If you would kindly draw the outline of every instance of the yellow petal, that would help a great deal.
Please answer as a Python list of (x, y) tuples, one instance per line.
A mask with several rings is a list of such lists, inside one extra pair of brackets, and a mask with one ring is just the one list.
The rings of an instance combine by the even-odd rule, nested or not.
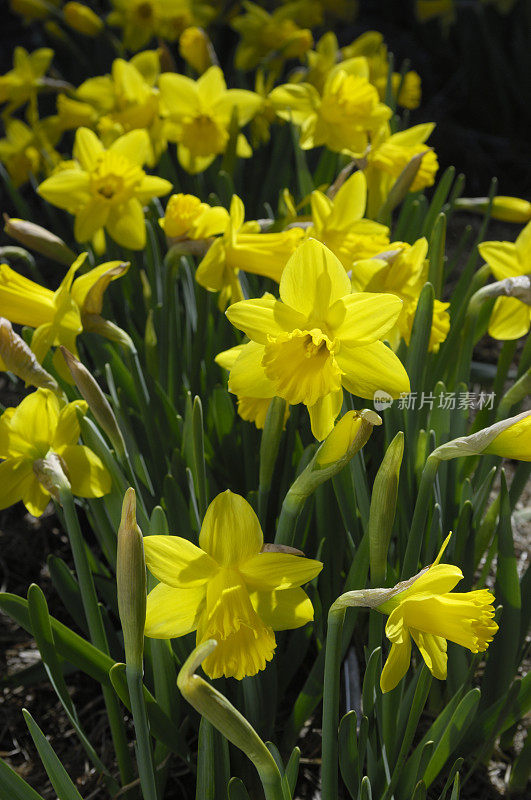
[(239, 564), (239, 571), (245, 580), (248, 587), (258, 590), (283, 590), (298, 587), (316, 577), (323, 568), (323, 564), (319, 561), (286, 553), (264, 552), (255, 555)]
[(381, 342), (375, 342), (371, 344), (351, 348), (341, 347), (336, 358), (343, 373), (342, 378), (342, 385), (350, 392), (360, 397), (369, 399), (373, 397), (375, 392), (381, 390), (388, 393), (394, 398), (398, 398), (401, 393), (408, 393), (410, 389), (409, 379), (403, 365), (395, 354)]
[(4, 316), (14, 323), (36, 327), (52, 320), (55, 310), (53, 299), (53, 292), (20, 275), (5, 264), (0, 264), (0, 306)]
[(503, 431), (487, 446), (483, 452), (524, 461), (531, 461), (531, 411), (528, 416), (521, 419)]
[(331, 392), (318, 400), (315, 404), (308, 407), (308, 411), (310, 416), (311, 428), (313, 434), (318, 441), (322, 441), (332, 430), (334, 426), (334, 422), (341, 410), (343, 399), (343, 392), (341, 389), (336, 392)]
[(26, 492), (30, 481), (35, 479), (33, 471), (32, 461), (23, 455), (16, 458), (11, 458), (0, 463), (0, 509), (5, 509), (21, 500)]
[(84, 170), (88, 172), (93, 169), (98, 158), (104, 151), (104, 147), (101, 141), (93, 131), (85, 127), (82, 127), (77, 130), (73, 150), (73, 157), (80, 163)]
[(203, 108), (206, 111), (210, 110), (213, 106), (227, 90), (225, 81), (222, 70), (219, 66), (210, 66), (197, 81), (197, 91)]
[(50, 203), (71, 213), (76, 213), (79, 207), (88, 204), (91, 198), (90, 187), (90, 181), (88, 173), (77, 169), (65, 169), (51, 176), (39, 185), (37, 193)]
[(420, 651), (427, 666), (434, 677), (440, 680), (445, 680), (447, 676), (447, 641), (442, 637), (413, 630), (412, 628), (411, 634)]
[(411, 640), (408, 635), (406, 639), (402, 644), (392, 644), (391, 649), (381, 674), (380, 681), (380, 686), (383, 693), (388, 692), (395, 688), (406, 673), (409, 666), (411, 654)]
[(286, 331), (290, 331), (295, 328), (303, 326), (306, 321), (305, 317), (275, 299), (273, 295), (267, 293), (261, 298), (246, 300), (233, 304), (226, 310), (226, 315), (232, 324), (244, 332), (250, 339), (261, 344), (266, 344), (269, 335), (274, 336)]
[(137, 129), (129, 132), (121, 136), (112, 143), (109, 150), (124, 157), (130, 162), (140, 167), (148, 160), (150, 151), (150, 143), (148, 134), (145, 129)]
[(218, 98), (213, 107), (214, 114), (224, 120), (227, 126), (229, 123), (234, 109), (237, 109), (237, 118), (239, 127), (246, 125), (255, 115), (259, 109), (262, 103), (262, 98), (253, 92), (241, 89), (229, 89), (223, 96)]
[(110, 209), (109, 205), (94, 198), (87, 203), (84, 207), (78, 210), (75, 216), (74, 231), (74, 235), (77, 242), (85, 242), (90, 241), (97, 232), (107, 224)]
[(362, 218), (365, 211), (367, 191), (367, 183), (364, 173), (360, 169), (347, 179), (338, 191), (333, 202), (333, 212), (329, 221), (329, 226), (341, 230), (346, 228), (350, 225)]
[(42, 363), (56, 337), (56, 325), (52, 323), (45, 323), (37, 328), (32, 335), (31, 346), (37, 360)]
[(312, 221), (316, 229), (320, 232), (327, 226), (333, 207), (332, 201), (322, 192), (318, 190), (314, 190), (310, 196)]
[(204, 586), (192, 587), (183, 589), (170, 587), (163, 583), (159, 583), (148, 595), (147, 600), (145, 630), (145, 635), (154, 638), (172, 638), (182, 636), (196, 630), (199, 618), (204, 606), (206, 591)]
[(489, 323), (488, 331), (489, 335), (496, 339), (504, 341), (509, 340), (514, 340), (526, 335), (529, 330), (531, 321), (531, 308), (522, 301), (516, 298), (510, 297), (498, 297), (495, 302)]
[(78, 409), (84, 414), (88, 409), (87, 403), (83, 400), (76, 400), (63, 407), (59, 413), (57, 424), (53, 439), (51, 444), (54, 450), (58, 452), (65, 446), (77, 443), (80, 435), (80, 427), (78, 417)]
[(36, 517), (41, 516), (45, 510), (50, 500), (50, 494), (39, 482), (33, 473), (29, 478), (24, 488), (24, 493), (22, 497), (22, 501), (29, 513)]
[(262, 363), (265, 346), (250, 342), (241, 347), (241, 351), (236, 360), (230, 372), (228, 385), (229, 391), (241, 397), (262, 398), (272, 398), (275, 394), (275, 389), (273, 384), (266, 376)]
[(74, 494), (83, 497), (100, 497), (110, 492), (112, 484), (111, 478), (109, 473), (97, 455), (86, 446), (73, 444), (62, 447), (60, 455), (67, 465), (69, 480)]
[(171, 182), (161, 177), (150, 175), (145, 175), (136, 190), (136, 195), (140, 202), (144, 204), (148, 203), (152, 198), (162, 196), (170, 192), (172, 188)]
[(282, 301), (300, 313), (322, 320), (326, 319), (329, 307), (346, 295), (351, 293), (350, 281), (342, 264), (332, 252), (317, 240), (309, 239), (302, 243), (288, 261), (282, 274), (279, 291)]
[(529, 270), (523, 265), (528, 265), (531, 258), (531, 221), (521, 231), (516, 240), (515, 245), (519, 261), (524, 268), (525, 272)]
[(152, 535), (144, 538), (146, 565), (156, 578), (171, 587), (185, 589), (202, 586), (216, 574), (218, 567), (211, 557), (201, 549), (189, 541), (181, 537), (162, 535)]
[(309, 84), (303, 83), (299, 84), (286, 84), (275, 88), (269, 95), (269, 99), (278, 115), (282, 118), (288, 120), (292, 120), (294, 124), (300, 125), (310, 118), (315, 116), (316, 110), (320, 104), (320, 98), (316, 89)]
[(210, 503), (204, 518), (199, 538), (200, 547), (214, 559), (221, 566), (239, 565), (259, 553), (263, 543), (263, 535), (257, 516), (247, 501), (242, 497), (227, 490), (219, 495)]
[[(24, 440), (36, 450), (36, 458), (43, 457), (48, 450), (53, 440), (59, 416), (60, 406), (57, 396), (51, 391), (47, 389), (38, 389), (25, 397), (14, 411), (9, 421), (10, 441), (14, 445), (17, 438)], [(29, 452), (26, 445), (20, 454)]]
[(139, 250), (144, 248), (146, 241), (146, 236), (144, 215), (141, 203), (136, 198), (132, 198), (121, 206), (112, 206), (109, 216), (106, 227), (110, 236), (120, 245), (135, 250)]
[(369, 344), (383, 338), (396, 322), (402, 310), (403, 305), (402, 300), (394, 294), (362, 293), (353, 293), (342, 299), (340, 308), (345, 310), (345, 316), (340, 325), (334, 328), (334, 335), (340, 340), (342, 345), (348, 346)]
[(195, 116), (201, 112), (198, 92), (196, 83), (188, 77), (174, 73), (163, 73), (159, 79), (159, 86), (161, 94), (163, 112), (175, 117), (191, 116)]
[(509, 277), (513, 277), (522, 274), (519, 264), (518, 257), (515, 244), (508, 242), (487, 241), (482, 243), (478, 246), (478, 250), (482, 258), (486, 261), (497, 280), (502, 280)]
[(214, 206), (206, 209), (192, 225), (190, 233), (191, 237), (195, 239), (201, 239), (210, 237), (223, 232), (227, 226), (229, 219), (229, 215), (226, 209), (220, 206)]
[(260, 618), (275, 631), (294, 629), (300, 627), (313, 620), (314, 612), (312, 604), (306, 593), (299, 587), (278, 591), (257, 591), (250, 594), (251, 603)]
[(72, 285), (72, 296), (75, 302), (84, 313), (100, 314), (102, 310), (103, 296), (110, 283), (125, 274), (130, 266), (128, 262), (114, 261), (110, 262), (106, 262), (77, 278)]

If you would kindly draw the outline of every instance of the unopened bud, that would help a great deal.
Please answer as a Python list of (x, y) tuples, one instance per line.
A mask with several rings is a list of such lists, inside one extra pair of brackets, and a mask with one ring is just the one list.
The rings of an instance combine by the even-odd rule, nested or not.
[(118, 532), (116, 574), (118, 606), (124, 639), (124, 646), (127, 666), (137, 669), (142, 669), (146, 607), (146, 572), (142, 533), (136, 521), (136, 499), (134, 489), (130, 488), (126, 491), (123, 502), (121, 520)]
[(46, 229), (32, 222), (20, 219), (11, 218), (6, 214), (4, 214), (5, 225), (4, 230), (7, 235), (19, 242), (26, 247), (59, 263), (69, 266), (76, 258), (76, 254), (57, 236)]
[(384, 583), (386, 575), (387, 557), (395, 514), (398, 490), (399, 475), (404, 449), (404, 435), (400, 430), (388, 447), (374, 481), (371, 499), (368, 530), (369, 534), (370, 564), (371, 580), (373, 584)]
[(344, 414), (320, 447), (315, 456), (315, 467), (320, 470), (341, 464), (340, 468), (352, 458), (354, 454), (364, 446), (372, 432), (373, 427), (381, 425), (382, 421), (377, 413), (368, 408), (360, 412), (350, 411)]
[(8, 370), (25, 382), (26, 386), (30, 385), (40, 388), (49, 389), (54, 392), (61, 392), (55, 379), (40, 365), (28, 344), (13, 329), (11, 324), (7, 319), (0, 317), (0, 369)]
[(440, 460), (447, 460), (463, 456), (474, 456), (484, 454), (489, 454), (526, 461), (531, 461), (531, 411), (525, 411), (519, 415), (503, 420), (473, 434), (453, 440), (442, 445), (432, 452), (432, 456)]
[[(531, 202), (523, 199), (509, 196), (495, 196), (492, 200), (490, 216), (494, 219), (510, 222), (524, 224), (531, 220)], [(486, 197), (480, 197), (478, 198), (456, 198), (454, 205), (456, 210), (481, 213), (485, 213), (490, 205), (490, 200)]]
[(86, 36), (95, 37), (100, 33), (104, 26), (103, 22), (99, 16), (87, 6), (77, 2), (67, 2), (63, 9), (64, 20), (72, 29)]
[(110, 405), (96, 380), (83, 364), (68, 351), (64, 346), (59, 346), (74, 381), (81, 395), (87, 403), (99, 425), (107, 435), (118, 455), (122, 456), (125, 452), (125, 443), (115, 415)]
[(218, 60), (211, 42), (207, 34), (202, 28), (191, 26), (184, 30), (179, 39), (179, 52), (183, 59), (197, 72), (201, 75), (211, 66), (218, 64)]

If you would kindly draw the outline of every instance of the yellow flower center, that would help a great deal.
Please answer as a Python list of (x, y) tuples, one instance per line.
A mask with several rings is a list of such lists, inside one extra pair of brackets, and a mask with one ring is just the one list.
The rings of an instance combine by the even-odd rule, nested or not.
[(183, 236), (190, 228), (195, 221), (200, 217), (203, 210), (203, 205), (199, 199), (193, 195), (179, 193), (171, 196), (166, 208), (164, 224), (164, 229), (166, 234), (171, 237)]
[(322, 330), (303, 331), (296, 329), (290, 333), (283, 333), (274, 338), (270, 337), (265, 347), (262, 365), (267, 376), (274, 384), (276, 394), (294, 405), (302, 402), (308, 406), (312, 406), (321, 398), (341, 387), (341, 372), (334, 357), (338, 344), (336, 340), (331, 341)]
[(193, 156), (208, 156), (224, 152), (229, 137), (227, 131), (222, 127), (210, 116), (206, 114), (202, 114), (185, 122), (182, 127), (181, 140), (182, 145), (189, 149)]
[(332, 83), (322, 100), (321, 111), (322, 116), (328, 123), (346, 124), (344, 123), (363, 125), (365, 119), (371, 115), (378, 100), (378, 94), (375, 87), (362, 77), (339, 72)]
[(107, 151), (101, 154), (94, 169), (90, 172), (90, 185), (92, 193), (100, 200), (112, 204), (122, 203), (134, 196), (137, 188), (144, 176), (143, 169), (133, 164), (122, 155)]
[(266, 662), (272, 659), (276, 645), (274, 633), (270, 627), (264, 624), (252, 606), (248, 591), (237, 570), (223, 567), (209, 582), (207, 590), (206, 607), (199, 623), (197, 634), (197, 645), (211, 637), (218, 642), (218, 647), (203, 663), (204, 671), (213, 679), (223, 676), (239, 679), (252, 675), (265, 668)]

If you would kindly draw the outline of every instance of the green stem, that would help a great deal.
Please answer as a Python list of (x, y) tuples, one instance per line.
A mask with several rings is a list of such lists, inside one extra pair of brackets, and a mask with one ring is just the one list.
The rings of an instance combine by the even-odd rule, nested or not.
[[(88, 626), (91, 642), (104, 653), (109, 654), (109, 650), (101, 613), (99, 607), (92, 574), (88, 561), (84, 541), (74, 503), (74, 499), (70, 490), (64, 488), (59, 491), (59, 497), (63, 510), (68, 534), (81, 593), (83, 605)], [(134, 780), (134, 771), (124, 726), (123, 718), (117, 698), (112, 688), (101, 686), (106, 707), (113, 742), (118, 762), (122, 784), (128, 784)]]
[(338, 794), (338, 736), (339, 714), (340, 680), (340, 670), (342, 651), (341, 647), (343, 626), (346, 608), (335, 609), (332, 605), (328, 615), (328, 623), (324, 675), (322, 738), (322, 769), (321, 774), (322, 800), (337, 800)]
[(283, 398), (274, 397), (269, 406), (261, 439), (258, 502), (258, 515), (263, 529), (266, 525), (267, 509), (269, 496), (275, 464), (277, 459), (284, 422), (286, 402)]
[(289, 490), (283, 502), (277, 526), (275, 538), (275, 544), (279, 544), (293, 546), (295, 527), (298, 517), (302, 510), (306, 497), (291, 495)]
[(427, 458), (422, 474), (406, 549), (402, 571), (402, 579), (409, 577), (416, 572), (420, 555), (425, 526), (428, 514), (433, 504), (432, 500), (433, 486), (436, 476), (439, 463), (439, 459), (432, 454)]
[(140, 667), (127, 664), (126, 673), (136, 738), (136, 750), (139, 775), (144, 800), (157, 800), (157, 790), (153, 767), (152, 753), (148, 722), (143, 692), (142, 672)]

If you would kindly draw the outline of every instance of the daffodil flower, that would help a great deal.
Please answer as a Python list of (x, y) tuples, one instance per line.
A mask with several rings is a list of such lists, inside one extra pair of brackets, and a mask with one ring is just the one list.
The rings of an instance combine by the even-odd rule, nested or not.
[[(5, 315), (11, 322), (35, 328), (31, 343), (32, 350), (41, 364), (51, 346), (63, 345), (77, 356), (76, 338), (85, 329), (95, 329), (100, 318), (104, 293), (109, 284), (127, 271), (129, 264), (118, 261), (104, 263), (74, 280), (75, 274), (85, 261), (87, 254), (83, 253), (77, 258), (69, 269), (58, 289), (54, 292), (21, 275), (5, 264), (0, 265), (0, 305)], [(54, 365), (65, 380), (72, 381), (61, 354), (57, 352), (54, 356)]]
[[(390, 292), (403, 300), (403, 307), (394, 328), (386, 335), (395, 351), (402, 339), (409, 344), (418, 301), (423, 287), (428, 277), (428, 262), (426, 258), (428, 250), (428, 242), (423, 236), (411, 246), (405, 243), (394, 243), (389, 246), (389, 251), (365, 260), (356, 261), (352, 268), (352, 284), (355, 290), (369, 292)], [(450, 305), (435, 298), (429, 344), (429, 352), (437, 352), (441, 343), (445, 340), (450, 328), (450, 319), (447, 310)]]
[(0, 76), (0, 104), (10, 101), (9, 111), (14, 110), (35, 95), (44, 84), (44, 76), (53, 58), (54, 51), (49, 48), (40, 48), (29, 54), (23, 47), (15, 47), (13, 59), (13, 69)]
[(127, 49), (135, 51), (142, 49), (155, 36), (171, 41), (175, 41), (187, 27), (193, 25), (204, 25), (209, 22), (215, 12), (209, 3), (198, 0), (112, 0), (114, 10), (106, 17), (109, 25), (123, 28), (123, 44)]
[(312, 32), (306, 28), (300, 28), (296, 20), (297, 3), (290, 3), (274, 10), (272, 15), (254, 2), (244, 2), (245, 13), (233, 18), (230, 26), (240, 34), (241, 39), (236, 49), (234, 61), (237, 70), (251, 70), (268, 56), (277, 69), (286, 59), (300, 57), (313, 46)]
[(264, 669), (267, 661), (272, 659), (276, 645), (274, 631), (300, 627), (313, 619), (313, 606), (300, 585), (313, 579), (322, 569), (322, 562), (282, 552), (262, 552), (263, 536), (258, 519), (249, 504), (240, 496), (227, 491), (216, 497), (207, 510), (199, 537), (199, 548), (184, 538), (164, 535), (152, 535), (144, 538), (146, 566), (161, 582), (148, 594), (145, 634), (153, 638), (174, 638), (196, 631), (197, 645), (209, 639), (215, 639), (219, 645), (203, 663), (203, 669), (210, 678), (233, 677), (239, 680)]
[(229, 215), (223, 235), (214, 241), (196, 270), (196, 281), (210, 291), (220, 291), (219, 306), (223, 310), (228, 304), (243, 300), (243, 295), (238, 276), (240, 270), (264, 276), (278, 282), (288, 260), (305, 234), (299, 228), (277, 233), (260, 233), (260, 224), (256, 221), (244, 222), (245, 210), (243, 203), (237, 195), (232, 196)]
[(286, 84), (278, 87), (271, 92), (270, 98), (279, 116), (300, 127), (300, 145), (302, 149), (310, 149), (324, 144), (331, 150), (359, 157), (365, 155), (369, 142), (369, 134), (377, 131), (390, 117), (391, 111), (386, 105), (380, 102), (377, 90), (369, 81), (369, 70), (367, 59), (361, 57), (342, 62), (328, 73), (321, 95), (310, 83)]
[(389, 242), (389, 229), (382, 224), (363, 218), (365, 212), (367, 193), (366, 180), (363, 172), (357, 171), (343, 183), (332, 200), (320, 190), (314, 190), (311, 194), (312, 225), (307, 231), (307, 235), (317, 239), (327, 246), (340, 260), (347, 271), (351, 270), (354, 260), (371, 257), (387, 249)]
[[(229, 141), (229, 127), (233, 112), (237, 112), (238, 125), (243, 128), (260, 108), (261, 98), (253, 92), (240, 89), (227, 89), (222, 70), (217, 66), (212, 66), (195, 81), (185, 76), (174, 73), (162, 73), (159, 83), (162, 100), (162, 114), (168, 118), (167, 136), (169, 140), (177, 142), (178, 146), (177, 151), (179, 162), (185, 170), (193, 174), (203, 171), (210, 165), (217, 155), (224, 153)], [(240, 133), (235, 144), (238, 157), (250, 157), (252, 152), (245, 137)]]
[(161, 177), (146, 175), (142, 168), (149, 155), (149, 138), (145, 130), (134, 130), (115, 140), (107, 150), (95, 134), (87, 128), (79, 128), (76, 134), (73, 155), (77, 162), (70, 168), (60, 170), (39, 185), (37, 192), (53, 204), (75, 215), (74, 233), (77, 241), (84, 242), (93, 238), (104, 228), (119, 245), (132, 249), (141, 249), (145, 246), (146, 238), (143, 205), (153, 198), (166, 194), (171, 190), (171, 183)]
[(375, 391), (381, 389), (396, 397), (409, 390), (409, 379), (403, 366), (395, 354), (381, 341), (398, 319), (403, 301), (391, 294), (353, 293), (350, 280), (340, 261), (320, 242), (310, 239), (299, 246), (286, 265), (280, 281), (280, 301), (268, 294), (258, 299), (245, 300), (230, 306), (226, 313), (230, 321), (251, 339), (242, 349), (230, 372), (228, 389), (241, 397), (263, 398), (276, 395), (284, 398), (288, 404), (304, 403), (308, 409), (313, 433), (319, 441), (326, 437), (341, 409), (344, 389), (359, 397), (372, 398)]
[(437, 156), (431, 147), (425, 144), (435, 127), (435, 123), (423, 123), (392, 135), (388, 124), (382, 125), (373, 137), (366, 157), (367, 161), (366, 172), (369, 197), (369, 216), (375, 216), (387, 197), (392, 186), (403, 170), (414, 156), (424, 152), (418, 172), (409, 190), (413, 192), (433, 185), (438, 166)]
[(7, 408), (0, 418), (0, 458), (4, 459), (0, 464), (0, 508), (5, 508), (21, 500), (33, 516), (41, 516), (55, 488), (47, 483), (41, 470), (42, 462), (52, 453), (58, 456), (64, 471), (71, 485), (73, 494), (83, 497), (100, 497), (109, 492), (111, 487), (110, 476), (99, 458), (88, 447), (77, 444), (80, 433), (77, 411), (85, 413), (88, 407), (85, 401), (78, 400), (68, 404), (62, 404), (55, 393), (47, 389), (38, 389), (22, 400), (16, 408)]
[[(529, 273), (531, 269), (531, 221), (522, 230), (514, 243), (506, 241), (502, 242), (490, 241), (481, 243), (478, 247), (481, 257), (486, 261), (497, 281)], [(512, 340), (522, 337), (529, 331), (531, 323), (531, 306), (515, 297), (499, 297), (496, 301), (490, 318), (488, 332), (491, 337), (501, 340)]]
[(220, 206), (212, 206), (202, 202), (198, 197), (188, 194), (179, 193), (171, 195), (167, 204), (164, 217), (159, 219), (159, 223), (168, 238), (172, 240), (180, 240), (189, 239), (196, 240), (207, 239), (224, 231), (229, 220), (229, 214), (226, 209)]
[(17, 118), (6, 118), (4, 122), (6, 136), (0, 140), (0, 161), (4, 164), (14, 184), (18, 187), (27, 181), (31, 175), (38, 176), (43, 170), (48, 174), (61, 160), (59, 155), (54, 148), (59, 138), (59, 133), (55, 126), (53, 117), (36, 121), (31, 127)]
[(385, 629), (392, 646), (381, 676), (380, 684), (383, 692), (392, 690), (406, 673), (410, 663), (412, 638), (418, 647), (427, 666), (434, 677), (444, 680), (447, 673), (447, 639), (476, 653), (485, 651), (499, 627), (494, 621), (493, 595), (486, 589), (452, 594), (452, 590), (463, 577), (462, 571), (457, 566), (439, 563), (450, 537), (448, 536), (432, 566), (427, 571), (423, 571), (404, 591), (400, 591), (376, 609), (389, 615)]

